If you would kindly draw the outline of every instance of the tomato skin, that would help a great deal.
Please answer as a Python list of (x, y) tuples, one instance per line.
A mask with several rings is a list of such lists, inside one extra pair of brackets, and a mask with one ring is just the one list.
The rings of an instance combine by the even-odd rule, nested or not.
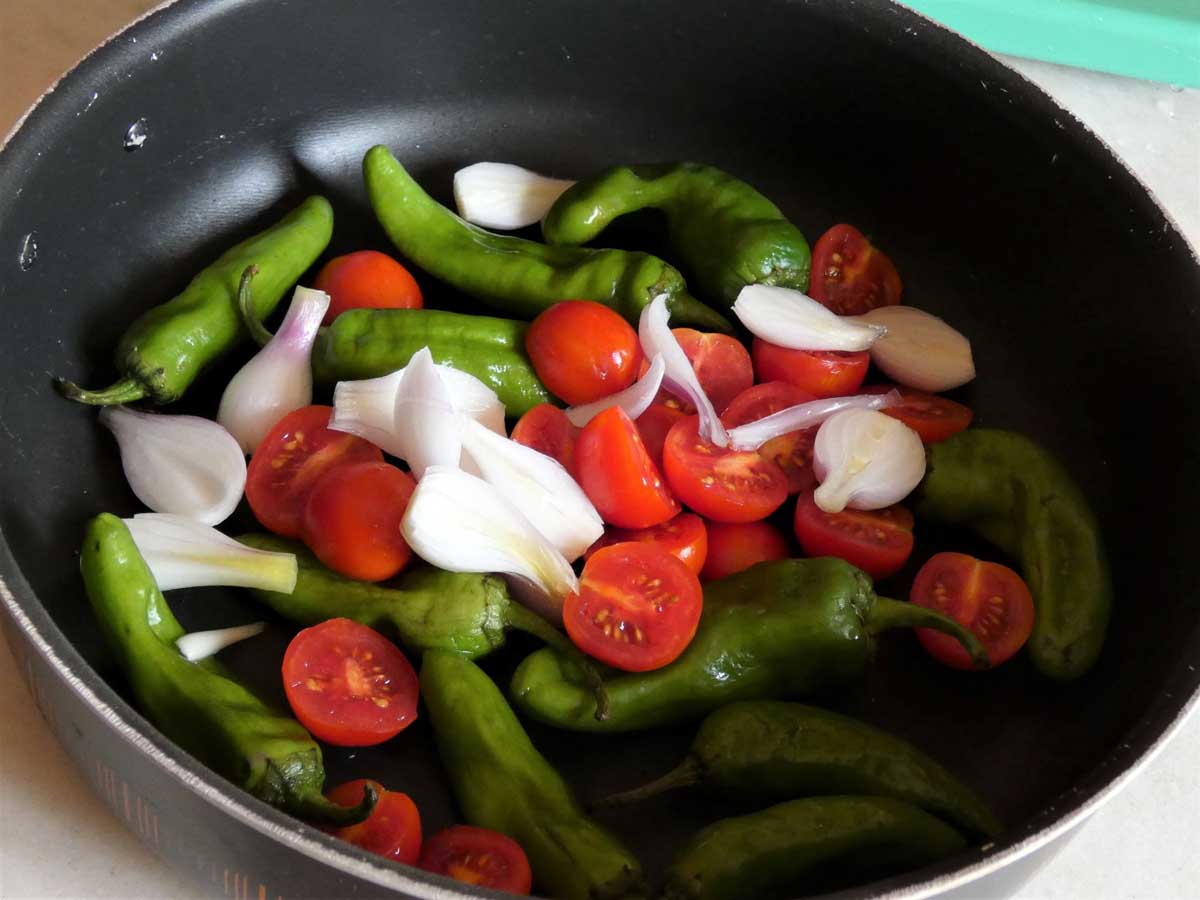
[(573, 643), (584, 652), (609, 665), (625, 671), (640, 672), (661, 668), (676, 659), (690, 643), (698, 625), (703, 603), (701, 586), (696, 574), (672, 554), (658, 546), (639, 542), (615, 544), (598, 550), (585, 563), (578, 592), (567, 596), (563, 611), (564, 626)]
[(536, 450), (556, 460), (574, 476), (575, 472), (575, 446), (581, 429), (570, 422), (563, 410), (549, 403), (542, 403), (525, 413), (515, 425), (510, 436), (512, 440)]
[[(739, 394), (730, 404), (721, 418), (727, 429), (752, 422), (793, 406), (817, 399), (814, 395), (785, 381), (771, 381), (756, 385)], [(819, 425), (776, 437), (760, 446), (757, 452), (765, 458), (773, 461), (783, 469), (788, 481), (788, 493), (793, 494), (813, 489), (817, 483), (813, 467), (813, 446)]]
[(281, 663), (285, 692), (295, 717), (318, 739), (339, 746), (370, 746), (390, 739), (411, 724), (417, 717), (418, 678), (402, 651), (376, 631), (348, 619), (336, 618), (302, 630), (292, 639)]
[(464, 883), (526, 896), (532, 890), (532, 875), (527, 856), (519, 844), (511, 838), (498, 832), (476, 826), (456, 825), (436, 833), (426, 842), (418, 864), (424, 870), (447, 876)]
[(580, 300), (568, 300), (551, 306), (536, 317), (526, 333), (525, 348), (538, 376), (550, 392), (572, 406), (592, 402), (624, 389), (636, 380), (643, 356), (637, 333), (619, 314), (598, 302)]
[(291, 412), (278, 422), (255, 451), (249, 463), (245, 493), (248, 502), (258, 521), (269, 530), (284, 537), (300, 538), (304, 503), (320, 477), (335, 466), (354, 462), (383, 461), (383, 454), (379, 448), (357, 436), (330, 430), (327, 426), (333, 411), (332, 407), (313, 405)]
[(619, 543), (634, 542), (643, 542), (661, 547), (683, 562), (695, 573), (699, 574), (704, 566), (708, 551), (707, 529), (702, 519), (691, 513), (680, 513), (667, 522), (648, 528), (634, 530), (609, 527), (605, 532), (585, 553), (585, 560), (604, 547)]
[(832, 227), (818, 239), (813, 248), (809, 295), (839, 315), (858, 315), (881, 306), (901, 303), (902, 281), (892, 261), (870, 243), (859, 230), (849, 224), (840, 224)]
[(637, 427), (647, 451), (661, 472), (663, 461), (663, 448), (667, 435), (674, 424), (687, 415), (677, 403), (671, 402), (662, 403), (654, 402), (636, 420)]
[(752, 343), (751, 352), (757, 377), (760, 382), (785, 381), (810, 393), (816, 398), (825, 398), (851, 395), (858, 390), (866, 376), (870, 358), (866, 351), (853, 352), (792, 350), (755, 338)]
[(614, 406), (599, 413), (582, 429), (576, 444), (576, 463), (579, 483), (605, 522), (619, 527), (637, 529), (658, 525), (674, 517), (681, 510), (645, 447), (637, 428), (621, 408)]
[(817, 506), (810, 492), (799, 496), (794, 519), (795, 534), (802, 549), (809, 557), (832, 556), (844, 559), (877, 580), (892, 576), (903, 567), (913, 549), (912, 515), (900, 505), (874, 511), (845, 510), (840, 513), (827, 513)]
[(741, 451), (717, 447), (699, 436), (698, 417), (692, 416), (679, 421), (669, 432), (664, 448), (664, 471), (671, 488), (682, 503), (705, 518), (720, 522), (749, 522), (765, 518), (781, 506), (787, 497), (787, 477), (778, 465), (753, 451)]
[(373, 853), (404, 864), (414, 864), (421, 854), (422, 836), (420, 816), (416, 805), (407, 794), (385, 790), (378, 782), (367, 779), (357, 779), (342, 784), (326, 792), (327, 798), (342, 806), (353, 806), (362, 800), (364, 785), (370, 784), (378, 794), (377, 802), (368, 818), (358, 824), (327, 830), (332, 835)]
[(896, 389), (903, 398), (903, 404), (881, 410), (916, 431), (926, 445), (939, 442), (967, 428), (972, 421), (973, 411), (968, 407), (947, 398), (898, 385), (880, 384), (862, 388), (861, 394), (882, 394)]
[[(1021, 576), (1011, 568), (960, 553), (942, 552), (931, 557), (916, 574), (910, 594), (912, 602), (948, 615), (971, 630), (986, 648), (989, 660), (988, 668), (994, 668), (1011, 658), (1027, 641), (1033, 629), (1035, 610), (1030, 591)], [(954, 638), (931, 629), (915, 629), (922, 646), (936, 659), (949, 667), (964, 670), (976, 669), (970, 656)]]
[(409, 271), (392, 257), (374, 250), (364, 250), (336, 257), (324, 265), (314, 281), (314, 288), (329, 293), (331, 301), (322, 324), (329, 325), (345, 310), (358, 308), (423, 309), (423, 297), (419, 286)]
[[(705, 333), (689, 328), (673, 328), (672, 332), (691, 363), (702, 388), (719, 416), (735, 397), (754, 383), (754, 372), (751, 357), (742, 343), (732, 336), (718, 333)], [(689, 414), (695, 411), (687, 404), (683, 407)]]
[(744, 570), (762, 561), (786, 559), (792, 555), (787, 539), (777, 528), (765, 521), (746, 523), (708, 523), (709, 554), (700, 578), (705, 582), (713, 581)]

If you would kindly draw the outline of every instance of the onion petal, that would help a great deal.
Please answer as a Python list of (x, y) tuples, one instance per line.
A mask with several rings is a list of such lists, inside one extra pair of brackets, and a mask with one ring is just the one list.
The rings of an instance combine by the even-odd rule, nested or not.
[(176, 640), (176, 647), (185, 658), (194, 663), (214, 655), (221, 650), (233, 644), (258, 635), (265, 629), (265, 622), (259, 622), (250, 624), (220, 629), (187, 633)]
[(512, 164), (488, 162), (480, 162), (461, 169), (454, 174), (453, 191), (459, 214), (466, 220), (482, 227), (503, 230), (514, 230), (535, 224), (543, 218), (560, 195), (575, 182), (550, 178)]
[(933, 393), (950, 390), (971, 381), (976, 375), (970, 342), (967, 338), (941, 319), (931, 314), (910, 306), (884, 306), (857, 317), (858, 321), (885, 326), (888, 333), (871, 347), (871, 361), (893, 380), (909, 387)]
[(926, 453), (919, 435), (901, 421), (874, 410), (857, 408), (835, 413), (821, 425), (814, 442), (814, 470), (821, 483), (814, 492), (815, 504), (826, 512), (837, 513), (848, 507), (865, 510), (880, 509), (899, 502), (913, 490), (925, 475)]
[(620, 406), (632, 420), (636, 420), (652, 403), (662, 384), (665, 368), (665, 364), (661, 353), (654, 356), (645, 374), (637, 381), (624, 390), (590, 403), (568, 408), (564, 411), (568, 419), (576, 427), (583, 428), (593, 418), (601, 412), (613, 406)]
[(741, 322), (757, 337), (776, 345), (791, 349), (821, 351), (865, 351), (887, 332), (885, 327), (849, 317), (842, 317), (800, 291), (774, 286), (756, 284), (742, 287), (732, 309)]
[(460, 418), (454, 406), (452, 395), (426, 346), (413, 354), (397, 389), (394, 410), (394, 426), (397, 455), (408, 463), (414, 477), (419, 480), (430, 466), (458, 467), (462, 451)]
[(729, 445), (737, 450), (755, 450), (774, 438), (819, 424), (838, 412), (848, 409), (879, 410), (902, 404), (904, 400), (898, 391), (892, 390), (883, 394), (850, 396), (818, 399), (795, 405), (728, 431)]

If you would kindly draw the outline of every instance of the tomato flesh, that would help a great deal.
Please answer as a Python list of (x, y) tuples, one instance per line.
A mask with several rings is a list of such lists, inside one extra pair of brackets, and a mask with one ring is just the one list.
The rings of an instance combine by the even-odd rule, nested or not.
[(623, 318), (610, 308), (592, 301), (568, 300), (548, 308), (536, 317), (526, 333), (525, 346), (536, 373), (549, 391), (572, 406), (588, 403), (625, 389), (636, 379), (642, 359), (642, 352), (637, 334)]
[(682, 561), (698, 575), (704, 566), (708, 547), (707, 530), (703, 521), (696, 515), (689, 513), (680, 513), (665, 523), (645, 529), (625, 529), (609, 527), (603, 536), (586, 551), (585, 560), (604, 547), (619, 543), (634, 542), (643, 542), (661, 547)]
[(813, 248), (809, 295), (839, 315), (858, 315), (880, 306), (900, 304), (903, 283), (892, 261), (870, 243), (860, 231), (847, 223), (834, 226), (819, 238)]
[(295, 716), (316, 738), (337, 746), (370, 746), (390, 739), (412, 723), (417, 715), (418, 678), (402, 651), (376, 631), (348, 619), (337, 617), (298, 632), (284, 654), (282, 669), (285, 692)]
[(694, 636), (702, 609), (702, 591), (696, 574), (671, 553), (653, 544), (630, 542), (603, 547), (586, 560), (578, 591), (567, 596), (562, 617), (569, 637), (582, 651), (611, 666), (627, 671), (648, 671), (665, 666), (680, 655)]
[(810, 557), (831, 556), (843, 559), (877, 579), (889, 577), (902, 568), (913, 550), (912, 517), (907, 510), (899, 506), (873, 511), (847, 509), (837, 513), (828, 513), (818, 507), (810, 492), (799, 496), (794, 519), (795, 534), (802, 550)]
[(517, 842), (505, 835), (485, 828), (463, 825), (456, 825), (439, 832), (426, 841), (418, 865), (424, 870), (447, 876), (463, 883), (505, 891), (526, 896), (532, 888), (532, 873), (526, 854)]
[(369, 784), (376, 790), (378, 797), (376, 804), (368, 818), (354, 825), (329, 829), (330, 834), (368, 851), (404, 864), (414, 864), (421, 854), (422, 834), (419, 812), (414, 802), (407, 794), (385, 790), (378, 782), (366, 779), (357, 779), (338, 786), (325, 793), (329, 800), (340, 805), (349, 807), (361, 802), (365, 785)]
[[(814, 395), (785, 381), (771, 381), (751, 387), (734, 399), (721, 418), (727, 429), (752, 422), (788, 408), (816, 399)], [(817, 485), (812, 463), (814, 442), (819, 425), (775, 437), (758, 448), (758, 454), (778, 464), (787, 477), (789, 495), (812, 489)]]
[[(671, 330), (690, 362), (701, 386), (719, 416), (734, 398), (755, 383), (752, 360), (744, 345), (734, 337), (718, 333), (704, 333), (690, 328), (676, 328)], [(680, 406), (690, 413), (695, 411), (686, 402)]]
[(785, 381), (819, 398), (845, 396), (855, 393), (861, 385), (867, 373), (870, 358), (868, 352), (817, 351), (795, 350), (772, 344), (759, 338), (754, 338), (751, 349), (755, 372), (760, 382)]
[(512, 440), (536, 450), (556, 460), (574, 475), (575, 455), (575, 446), (580, 429), (571, 423), (562, 409), (548, 403), (536, 405), (523, 415), (513, 428), (511, 435)]
[(701, 577), (704, 582), (716, 580), (741, 571), (763, 561), (784, 559), (792, 556), (787, 539), (779, 530), (769, 523), (760, 521), (748, 523), (709, 523), (709, 552)]
[(932, 444), (943, 440), (967, 428), (972, 420), (973, 412), (969, 407), (946, 398), (899, 385), (881, 384), (863, 388), (861, 393), (880, 394), (895, 390), (901, 394), (903, 402), (899, 405), (883, 409), (882, 412), (899, 420), (918, 433), (925, 444)]
[(579, 483), (601, 516), (607, 523), (621, 527), (638, 529), (660, 524), (674, 517), (680, 509), (645, 447), (637, 428), (621, 408), (614, 406), (599, 413), (582, 429), (576, 444), (576, 463)]
[(691, 412), (684, 413), (682, 406), (671, 397), (665, 402), (654, 402), (636, 420), (637, 427), (647, 451), (661, 472), (663, 448), (667, 435), (674, 424)]
[(329, 325), (345, 310), (357, 308), (380, 308), (419, 309), (423, 307), (423, 297), (419, 285), (407, 269), (388, 255), (372, 250), (364, 250), (337, 257), (329, 261), (319, 272), (314, 282), (314, 288), (330, 294), (331, 302), (323, 320), (323, 325)]

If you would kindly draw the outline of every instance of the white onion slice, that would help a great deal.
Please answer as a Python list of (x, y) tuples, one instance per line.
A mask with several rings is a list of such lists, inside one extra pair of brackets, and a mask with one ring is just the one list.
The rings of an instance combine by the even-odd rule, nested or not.
[(221, 629), (188, 633), (176, 640), (176, 647), (185, 658), (194, 663), (214, 655), (224, 648), (262, 633), (265, 628), (264, 621), (250, 624)]
[(452, 396), (427, 346), (414, 353), (397, 390), (394, 411), (396, 454), (407, 462), (415, 479), (419, 480), (430, 466), (458, 467), (462, 451), (460, 418), (455, 409)]
[(456, 171), (453, 181), (453, 191), (459, 214), (466, 220), (482, 227), (503, 230), (513, 230), (532, 225), (542, 220), (559, 196), (575, 182), (550, 178), (512, 164), (480, 162)]
[(838, 412), (848, 409), (880, 410), (901, 404), (903, 399), (897, 390), (891, 390), (884, 394), (850, 396), (819, 399), (792, 406), (765, 417), (728, 430), (729, 446), (739, 450), (755, 450), (774, 438), (819, 424)]
[(814, 442), (814, 472), (821, 483), (814, 492), (815, 504), (826, 512), (837, 513), (847, 507), (868, 510), (884, 508), (900, 501), (914, 489), (924, 476), (926, 468), (925, 449), (918, 434), (899, 420), (877, 411), (866, 409), (850, 409), (834, 414), (821, 425)]
[(910, 306), (884, 306), (857, 317), (859, 321), (886, 327), (888, 333), (871, 347), (872, 362), (893, 380), (907, 386), (929, 392), (939, 392), (949, 390), (971, 381), (976, 375), (970, 342), (966, 337), (938, 317)]
[(860, 351), (869, 349), (887, 330), (880, 325), (839, 316), (819, 302), (796, 290), (766, 285), (748, 285), (741, 289), (733, 307), (734, 312), (742, 323), (757, 337), (776, 345), (791, 349), (819, 351)]
[(599, 413), (613, 406), (620, 406), (632, 420), (636, 420), (652, 403), (662, 384), (665, 367), (663, 356), (659, 353), (654, 356), (650, 365), (645, 374), (637, 381), (624, 390), (590, 403), (568, 408), (564, 411), (570, 422), (577, 427), (583, 428)]

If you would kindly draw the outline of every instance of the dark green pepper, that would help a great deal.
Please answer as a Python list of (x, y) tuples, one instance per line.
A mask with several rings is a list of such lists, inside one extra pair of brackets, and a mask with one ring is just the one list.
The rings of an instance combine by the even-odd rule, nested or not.
[(248, 336), (238, 308), (238, 289), (244, 271), (253, 264), (259, 270), (254, 283), (254, 312), (259, 320), (268, 316), (286, 293), (326, 247), (332, 234), (333, 212), (325, 197), (312, 196), (272, 227), (236, 245), (193, 278), (180, 295), (136, 318), (119, 342), (116, 353), (116, 367), (125, 376), (104, 391), (89, 391), (61, 378), (55, 385), (66, 398), (93, 405), (121, 404), (147, 398), (161, 404), (177, 401), (205, 367)]
[(995, 837), (1002, 827), (983, 801), (940, 764), (905, 741), (852, 718), (814, 707), (776, 701), (747, 701), (724, 706), (705, 718), (684, 762), (672, 772), (643, 787), (607, 798), (602, 806), (627, 805), (679, 787), (703, 784), (725, 791), (783, 800), (816, 795), (844, 794), (885, 796), (912, 803), (974, 834)]
[(464, 221), (428, 196), (385, 146), (376, 146), (367, 152), (363, 165), (368, 194), (374, 210), (390, 239), (405, 256), (433, 276), (505, 313), (531, 319), (547, 308), (565, 299), (585, 299), (608, 305), (635, 325), (641, 312), (656, 296), (666, 293), (674, 324), (727, 332), (731, 326), (723, 316), (690, 296), (680, 273), (660, 259), (645, 253), (611, 249), (600, 250), (571, 247), (555, 247), (511, 236), (495, 235)]
[(324, 772), (320, 747), (295, 719), (272, 710), (226, 673), (215, 659), (191, 663), (178, 652), (175, 643), (185, 632), (171, 611), (122, 520), (110, 514), (100, 514), (89, 523), (82, 548), (80, 564), (87, 592), (103, 633), (129, 683), (137, 706), (160, 731), (207, 765), (258, 798), (306, 820), (327, 825), (350, 825), (366, 819), (375, 801), (374, 791), (367, 791), (362, 804), (349, 808), (336, 805), (322, 795)]
[(928, 471), (918, 493), (917, 516), (968, 528), (1016, 559), (1033, 597), (1036, 621), (1027, 647), (1031, 660), (1043, 674), (1060, 679), (1080, 678), (1094, 663), (1101, 652), (1112, 603), (1112, 588), (1099, 525), (1073, 478), (1046, 450), (1022, 435), (1001, 430), (969, 429), (928, 448)]
[(435, 361), (471, 374), (495, 391), (510, 416), (520, 416), (538, 404), (554, 401), (539, 379), (524, 349), (526, 322), (432, 310), (391, 310), (357, 309), (343, 312), (329, 327), (320, 330), (311, 356), (315, 381), (322, 383), (378, 377), (406, 366), (414, 352), (428, 346)]
[(954, 829), (915, 806), (891, 798), (843, 796), (799, 799), (744, 816), (720, 821), (700, 831), (669, 867), (662, 900), (780, 900), (803, 893), (814, 875), (827, 877), (832, 867), (862, 877), (865, 871), (874, 876), (921, 867), (965, 849), (966, 842)]
[(705, 298), (719, 299), (729, 307), (745, 285), (761, 284), (806, 291), (809, 285), (810, 249), (802, 233), (783, 216), (779, 209), (753, 187), (714, 167), (687, 162), (652, 166), (614, 167), (576, 184), (559, 197), (543, 221), (542, 231), (551, 245), (577, 245), (592, 242), (615, 218), (650, 207), (665, 212), (670, 240), (683, 267)]
[(608, 832), (586, 816), (567, 784), (533, 745), (500, 691), (484, 672), (464, 657), (440, 651), (426, 652), (420, 675), (422, 698), (426, 704), (440, 755), (462, 814), (469, 823), (504, 833), (518, 842), (529, 858), (535, 885), (542, 893), (563, 900), (604, 900), (629, 897), (640, 888), (641, 870), (637, 859)]
[(547, 647), (526, 658), (514, 673), (511, 689), (515, 702), (526, 713), (547, 724), (572, 730), (616, 732), (637, 730), (697, 717), (732, 701), (798, 696), (839, 685), (859, 677), (872, 657), (877, 632), (896, 627), (928, 627), (954, 635), (982, 666), (986, 664), (986, 651), (971, 633), (951, 619), (925, 608), (876, 596), (867, 575), (838, 558), (813, 558), (765, 562), (705, 586), (703, 614), (693, 640), (678, 659), (659, 670), (641, 673), (619, 673), (606, 681), (611, 714), (603, 721), (596, 720), (594, 702), (573, 663)]

